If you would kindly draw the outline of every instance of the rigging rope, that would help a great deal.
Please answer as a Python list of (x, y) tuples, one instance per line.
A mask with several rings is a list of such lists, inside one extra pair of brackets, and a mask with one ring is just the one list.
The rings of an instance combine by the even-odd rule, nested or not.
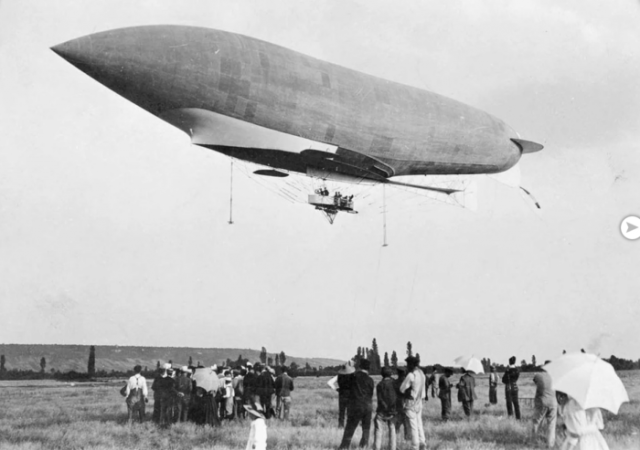
[(228, 224), (233, 224), (233, 220), (232, 216), (233, 206), (233, 164), (234, 160), (235, 159), (231, 158), (230, 169), (230, 212)]

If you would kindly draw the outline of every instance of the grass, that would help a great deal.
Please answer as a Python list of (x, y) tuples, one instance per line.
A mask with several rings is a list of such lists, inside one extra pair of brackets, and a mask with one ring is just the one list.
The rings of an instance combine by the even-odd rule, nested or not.
[[(150, 422), (129, 428), (126, 424), (126, 406), (118, 392), (123, 380), (113, 380), (99, 383), (61, 383), (47, 381), (0, 382), (0, 449), (5, 450), (78, 449), (97, 450), (130, 449), (148, 450), (193, 449), (245, 449), (249, 426), (249, 421), (226, 422), (219, 428), (198, 427), (192, 424), (177, 424), (166, 430), (160, 429)], [(447, 423), (439, 422), (440, 406), (437, 399), (429, 399), (424, 408), (424, 420), (428, 449), (535, 449), (544, 447), (543, 437), (530, 441), (529, 434), (531, 409), (522, 407), (524, 421), (518, 422), (507, 417), (503, 398), (499, 397), (499, 404), (492, 407), (485, 406), (488, 402), (488, 384), (486, 376), (479, 376), (477, 389), (478, 397), (473, 418), (469, 420), (464, 418), (460, 404), (454, 403), (453, 420)], [(290, 422), (271, 420), (268, 424), (268, 449), (337, 449), (343, 432), (337, 428), (337, 394), (327, 387), (326, 378), (297, 378), (294, 395)], [(640, 371), (620, 373), (632, 401), (623, 405), (618, 416), (605, 412), (604, 436), (612, 450), (640, 448)], [(521, 397), (532, 397), (534, 391), (530, 374), (524, 374), (521, 380)], [(407, 450), (411, 446), (400, 438), (398, 450)], [(354, 449), (360, 437), (359, 429), (353, 440)], [(149, 419), (152, 408), (151, 400), (146, 411)]]

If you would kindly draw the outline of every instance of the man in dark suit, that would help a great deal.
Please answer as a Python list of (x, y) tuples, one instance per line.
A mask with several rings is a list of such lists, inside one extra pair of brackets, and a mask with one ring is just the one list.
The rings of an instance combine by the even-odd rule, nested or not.
[(453, 372), (450, 368), (446, 368), (443, 373), (439, 379), (439, 386), (438, 395), (440, 399), (441, 403), (441, 416), (443, 421), (447, 421), (451, 412), (451, 384), (449, 380)]
[(351, 393), (351, 387), (355, 370), (352, 365), (346, 365), (338, 372), (337, 381), (339, 397), (339, 428), (343, 428), (345, 423), (345, 419), (348, 408), (348, 405)]
[(477, 398), (475, 391), (475, 379), (471, 371), (464, 371), (464, 372), (459, 382), (459, 389), (460, 389), (464, 413), (469, 418), (473, 409), (473, 403)]
[(509, 365), (503, 376), (502, 380), (505, 385), (505, 396), (508, 416), (512, 416), (514, 412), (517, 420), (521, 419), (518, 395), (519, 393), (517, 382), (520, 374), (519, 368), (515, 366), (516, 358), (517, 357), (513, 356), (509, 359)]
[(348, 449), (357, 426), (361, 423), (362, 427), (362, 437), (360, 443), (360, 447), (366, 447), (368, 444), (373, 411), (372, 400), (374, 389), (374, 380), (369, 376), (370, 362), (367, 360), (360, 360), (360, 369), (352, 375), (352, 382), (349, 402), (347, 410), (347, 421), (340, 449)]

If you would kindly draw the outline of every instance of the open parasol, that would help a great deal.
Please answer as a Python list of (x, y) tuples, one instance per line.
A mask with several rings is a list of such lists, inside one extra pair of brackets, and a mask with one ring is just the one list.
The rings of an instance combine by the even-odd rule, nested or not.
[(616, 373), (612, 365), (593, 354), (581, 353), (572, 353), (563, 355), (544, 366), (544, 370), (551, 376), (553, 389), (563, 392), (574, 398), (584, 409), (596, 407), (607, 409), (616, 415), (622, 403), (629, 401), (628, 395), (622, 382)]
[(456, 367), (460, 367), (466, 370), (474, 372), (475, 374), (479, 374), (484, 373), (482, 362), (477, 358), (473, 356), (460, 356), (454, 360), (452, 365)]
[(195, 382), (196, 382), (196, 386), (201, 388), (208, 392), (217, 390), (219, 386), (219, 379), (216, 371), (209, 367), (203, 368), (197, 368), (194, 373), (192, 377)]

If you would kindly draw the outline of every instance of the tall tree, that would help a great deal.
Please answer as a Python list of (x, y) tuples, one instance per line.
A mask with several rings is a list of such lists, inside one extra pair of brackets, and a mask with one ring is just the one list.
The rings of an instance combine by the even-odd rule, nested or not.
[(359, 365), (362, 358), (363, 360), (362, 348), (360, 347), (358, 347), (356, 356), (354, 358), (354, 367), (359, 367)]
[(159, 370), (160, 368), (160, 361), (158, 360), (156, 365), (156, 369)]
[(267, 351), (265, 347), (262, 347), (262, 349), (260, 355), (260, 361), (263, 363), (261, 364), (266, 364), (267, 362)]
[(188, 366), (191, 366), (189, 367), (193, 366), (193, 361), (191, 356), (189, 356), (188, 362)]
[(277, 352), (274, 356), (275, 358), (275, 366), (278, 367), (280, 366), (280, 362), (279, 355)]
[(385, 352), (384, 357), (384, 367), (389, 367), (389, 361), (388, 352)]
[(6, 370), (5, 366), (6, 362), (5, 356), (3, 353), (0, 357), (0, 373), (4, 373)]
[(395, 350), (393, 351), (392, 352), (391, 361), (392, 367), (397, 368), (398, 366), (398, 360), (397, 355)]
[(272, 357), (268, 357), (267, 360), (267, 365), (272, 366), (273, 364), (273, 359)]
[(45, 372), (46, 366), (46, 360), (44, 356), (43, 356), (40, 361), (41, 373), (42, 374), (46, 373)]
[(91, 345), (93, 346), (90, 346), (90, 350), (88, 362), (88, 374), (91, 378), (95, 376), (95, 346)]
[(408, 342), (407, 343), (407, 347), (406, 354), (407, 352), (407, 357), (412, 356), (413, 356), (412, 347), (412, 345), (410, 341)]
[(418, 353), (416, 353), (416, 357), (420, 363), (420, 354)]
[(535, 366), (536, 366), (536, 359), (535, 355), (532, 355), (532, 365)]
[(284, 366), (286, 363), (286, 359), (287, 359), (284, 351), (281, 351), (280, 354), (280, 364)]
[(375, 337), (372, 342), (372, 346), (371, 369), (371, 374), (380, 374), (381, 368), (381, 360), (378, 345)]

